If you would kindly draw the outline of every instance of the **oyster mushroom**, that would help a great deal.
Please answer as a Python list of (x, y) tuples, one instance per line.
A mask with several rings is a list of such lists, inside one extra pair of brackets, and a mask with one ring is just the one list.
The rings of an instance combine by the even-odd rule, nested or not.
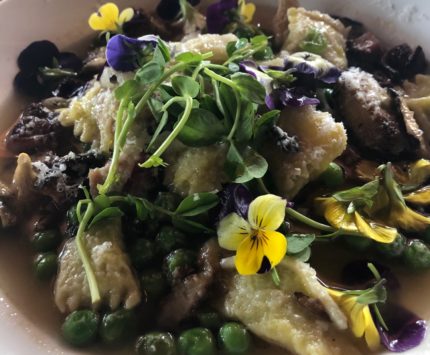
[(343, 73), (339, 79), (336, 97), (339, 113), (354, 143), (366, 153), (376, 154), (382, 158), (391, 159), (411, 158), (417, 156), (422, 138), (422, 133), (413, 117), (406, 110), (406, 106), (396, 109), (395, 101), (386, 89), (382, 88), (372, 75), (357, 68), (352, 68)]

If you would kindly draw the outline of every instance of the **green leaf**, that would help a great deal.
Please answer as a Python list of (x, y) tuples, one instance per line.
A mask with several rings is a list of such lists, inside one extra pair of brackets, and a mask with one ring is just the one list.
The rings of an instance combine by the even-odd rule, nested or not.
[(287, 235), (288, 246), (287, 247), (288, 249), (287, 253), (290, 254), (297, 254), (302, 252), (312, 244), (312, 243), (315, 239), (316, 238), (314, 234), (289, 234), (291, 235)]
[(222, 82), (219, 86), (219, 93), (220, 103), (222, 107), (224, 114), (228, 120), (232, 124), (234, 120), (235, 116), (236, 110), (238, 103), (236, 102), (235, 95), (232, 88), (231, 88), (227, 85), (223, 83)]
[(172, 216), (172, 223), (174, 227), (182, 231), (182, 232), (194, 234), (215, 234), (217, 233), (213, 230), (199, 223), (185, 218), (180, 216)]
[(299, 46), (302, 50), (313, 53), (318, 54), (322, 54), (325, 50), (327, 47), (327, 41), (323, 33), (318, 29), (314, 27), (312, 27), (309, 31), (305, 38)]
[(171, 58), (170, 54), (170, 50), (166, 43), (160, 38), (159, 37), (158, 42), (157, 49), (160, 51), (164, 59), (165, 63), (169, 62)]
[(128, 80), (123, 83), (122, 85), (115, 89), (115, 98), (118, 100), (126, 99), (130, 99), (134, 96), (140, 93), (141, 87), (139, 83), (136, 80), (132, 79), (133, 80)]
[(266, 132), (276, 124), (278, 120), (280, 115), (280, 111), (278, 110), (272, 110), (270, 111), (265, 113), (256, 120), (255, 123), (253, 133), (254, 137), (259, 137), (263, 136)]
[(255, 78), (248, 74), (240, 73), (236, 73), (231, 76), (231, 80), (236, 84), (237, 91), (238, 90), (244, 98), (258, 104), (265, 104), (266, 90)]
[(141, 69), (139, 69), (136, 74), (136, 79), (140, 81), (143, 84), (149, 84), (154, 82), (158, 80), (162, 77), (164, 71), (164, 67), (158, 63), (153, 61), (146, 63)]
[(119, 207), (108, 207), (100, 212), (96, 215), (94, 217), (88, 227), (88, 229), (90, 228), (101, 221), (106, 219), (109, 218), (122, 217), (124, 214)]
[(219, 202), (219, 198), (216, 194), (212, 193), (195, 193), (185, 198), (179, 205), (174, 214), (187, 217), (194, 216), (201, 214), (207, 211), (216, 206)]
[(380, 303), (384, 303), (385, 302), (387, 298), (387, 294), (386, 289), (384, 285), (387, 281), (385, 279), (381, 279), (376, 285), (371, 288), (367, 290), (362, 292), (357, 298), (357, 303), (365, 304), (366, 305)]
[(303, 251), (296, 254), (292, 255), (291, 256), (298, 260), (303, 262), (307, 262), (310, 258), (311, 254), (311, 248), (307, 247), (309, 248), (304, 249)]
[(234, 53), (238, 51), (238, 50), (242, 50), (245, 48), (249, 45), (249, 41), (245, 38), (241, 38), (236, 41), (229, 42), (226, 47), (226, 50), (229, 57), (232, 57)]
[(355, 187), (348, 190), (341, 191), (334, 194), (333, 193), (333, 197), (337, 200), (341, 202), (354, 202), (355, 205), (358, 206), (364, 205), (370, 207), (373, 205), (373, 198), (377, 195), (379, 187), (379, 180), (377, 179), (359, 187)]
[(240, 152), (232, 141), (226, 157), (225, 169), (228, 175), (237, 183), (245, 183), (255, 178), (262, 178), (266, 173), (268, 168), (268, 164), (266, 160), (249, 146), (246, 147)]
[(148, 145), (147, 150), (148, 152), (152, 147), (153, 145), (156, 141), (159, 136), (166, 125), (168, 121), (169, 115), (167, 111), (165, 111), (162, 116), (158, 125)]
[(253, 129), (254, 123), (257, 107), (258, 106), (249, 101), (242, 101), (242, 106), (240, 118), (238, 126), (236, 132), (234, 136), (235, 140), (240, 143), (246, 143), (250, 141), (252, 137), (253, 133)]
[(197, 63), (202, 61), (203, 59), (202, 55), (197, 53), (189, 52), (183, 52), (185, 53), (181, 53), (174, 57), (176, 62), (189, 63)]
[(186, 76), (175, 76), (172, 80), (172, 86), (176, 93), (180, 96), (190, 96), (193, 98), (197, 97), (199, 93), (200, 89), (200, 87), (199, 83), (194, 80), (190, 77)]
[(97, 210), (102, 210), (107, 208), (111, 206), (111, 202), (108, 196), (104, 195), (105, 194), (101, 194), (97, 196), (96, 196), (93, 201), (94, 201), (96, 209)]
[(182, 129), (178, 136), (181, 142), (188, 146), (197, 147), (205, 146), (213, 144), (221, 140), (221, 139), (225, 133), (225, 128), (222, 122), (212, 112), (199, 108), (192, 110), (186, 125)]

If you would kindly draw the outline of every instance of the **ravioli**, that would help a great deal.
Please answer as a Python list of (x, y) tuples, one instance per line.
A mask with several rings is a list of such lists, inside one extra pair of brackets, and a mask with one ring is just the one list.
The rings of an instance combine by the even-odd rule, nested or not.
[[(322, 355), (361, 354), (360, 350), (353, 345), (348, 337), (347, 333), (342, 330), (346, 328), (346, 319), (342, 312), (331, 298), (326, 290), (317, 279), (315, 271), (309, 265), (290, 258), (283, 261), (277, 268), (282, 282), (279, 288), (274, 285), (270, 274), (246, 276), (237, 275), (228, 277), (226, 282), (229, 289), (221, 308), (224, 314), (240, 321), (255, 334), (268, 342), (282, 347), (295, 354), (310, 355)], [(300, 292), (320, 302), (333, 323), (318, 316), (300, 304), (296, 300), (295, 292)]]
[(315, 29), (322, 33), (327, 43), (325, 50), (319, 54), (340, 69), (345, 69), (348, 64), (345, 52), (346, 42), (346, 38), (348, 31), (340, 21), (334, 19), (328, 15), (317, 11), (309, 11), (302, 8), (290, 8), (288, 11), (288, 35), (282, 47), (284, 49), (291, 53), (301, 51), (300, 45), (312, 29)]

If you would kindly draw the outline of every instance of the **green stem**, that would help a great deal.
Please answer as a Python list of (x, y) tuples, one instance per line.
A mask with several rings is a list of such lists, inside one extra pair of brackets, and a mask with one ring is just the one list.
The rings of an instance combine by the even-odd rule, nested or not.
[(236, 84), (231, 80), (216, 73), (212, 71), (207, 68), (204, 68), (204, 73), (215, 80), (223, 83), (234, 89), (236, 89)]
[(114, 139), (114, 147), (112, 156), (111, 163), (107, 176), (103, 184), (98, 186), (98, 190), (100, 194), (106, 194), (111, 186), (115, 180), (116, 169), (119, 163), (120, 152), (121, 150), (119, 146), (119, 139), (123, 126), (124, 110), (127, 104), (128, 104), (128, 100), (122, 98), (117, 114), (116, 119)]
[(233, 125), (231, 130), (227, 138), (228, 140), (232, 140), (237, 129), (239, 124), (241, 112), (241, 102), (240, 97), (237, 91), (238, 90), (233, 90), (235, 95), (235, 97), (237, 104), (236, 113)]
[(297, 220), (302, 223), (307, 225), (313, 228), (328, 232), (335, 232), (336, 230), (332, 227), (318, 222), (308, 217), (289, 207), (287, 207), (286, 210), (286, 214), (292, 218)]
[(86, 275), (89, 286), (92, 304), (95, 304), (99, 302), (101, 298), (97, 283), (97, 280), (93, 269), (91, 265), (91, 260), (85, 247), (84, 234), (86, 228), (93, 214), (94, 210), (94, 205), (91, 201), (88, 205), (84, 215), (81, 223), (80, 223), (76, 237), (76, 243), (79, 255), (82, 261), (83, 265)]
[(162, 112), (167, 111), (168, 108), (173, 104), (179, 102), (184, 101), (184, 97), (180, 96), (177, 96), (170, 99), (170, 100), (165, 103), (161, 109)]
[[(117, 137), (116, 131), (115, 135), (117, 139), (114, 145), (114, 149), (111, 162), (106, 180), (101, 186), (98, 186), (99, 193), (104, 194), (108, 193), (113, 183), (114, 183), (119, 163), (120, 154), (122, 147), (120, 144), (121, 141), (124, 145), (128, 131), (135, 119), (144, 108), (150, 98), (161, 84), (173, 74), (176, 72), (181, 70), (187, 66), (187, 63), (179, 63), (174, 65), (161, 76), (160, 79), (150, 86), (144, 95), (137, 104), (135, 108), (135, 114), (132, 116), (128, 116)], [(120, 114), (123, 115), (124, 109), (125, 107), (122, 108), (122, 113), (118, 112), (117, 119)]]
[(154, 158), (160, 158), (162, 154), (163, 154), (173, 141), (178, 135), (186, 124), (190, 116), (192, 110), (193, 104), (193, 100), (191, 96), (184, 97), (186, 102), (184, 111), (176, 126), (166, 139), (160, 146), (153, 155), (142, 164), (139, 164), (140, 167), (148, 168), (154, 166), (153, 162)]

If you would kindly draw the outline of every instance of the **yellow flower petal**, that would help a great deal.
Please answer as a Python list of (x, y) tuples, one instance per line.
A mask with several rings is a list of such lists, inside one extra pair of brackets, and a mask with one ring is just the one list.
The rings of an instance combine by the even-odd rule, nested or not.
[(394, 228), (387, 227), (377, 224), (373, 222), (369, 223), (357, 212), (354, 212), (355, 223), (358, 229), (363, 235), (376, 241), (382, 243), (392, 243), (395, 239), (397, 235), (397, 230)]
[(412, 185), (420, 185), (430, 178), (430, 160), (420, 159), (411, 165), (409, 169), (409, 178), (407, 182), (407, 184)]
[(265, 230), (267, 231), (259, 231), (258, 236), (263, 242), (264, 254), (270, 262), (272, 268), (277, 265), (282, 261), (286, 254), (287, 250), (287, 240), (283, 234), (275, 231)]
[[(360, 304), (356, 302), (356, 297), (348, 297), (348, 307), (351, 307), (349, 313), (350, 328), (353, 333), (355, 337), (359, 338), (363, 336), (365, 332), (366, 326), (366, 320), (364, 315), (363, 310), (367, 306)], [(345, 311), (347, 309), (345, 305), (344, 307)]]
[(407, 231), (411, 231), (420, 232), (425, 230), (430, 224), (430, 218), (425, 216), (418, 213), (406, 206), (395, 206), (390, 212), (389, 218), (390, 224), (394, 225), (398, 227)]
[(365, 335), (365, 339), (368, 346), (370, 350), (374, 351), (378, 349), (379, 348), (381, 343), (380, 338), (380, 336), (372, 317), (369, 307), (368, 306), (363, 309), (363, 312), (366, 324)]
[(320, 198), (315, 200), (318, 206), (319, 204), (319, 209), (322, 213), (329, 224), (338, 229), (342, 229), (348, 231), (357, 231), (357, 227), (355, 226), (354, 221), (352, 215), (347, 213), (347, 208), (345, 204), (338, 201), (334, 198)]
[(94, 13), (90, 16), (89, 21), (90, 26), (93, 30), (104, 31), (117, 31), (117, 24), (119, 13), (118, 7), (113, 3), (106, 3), (99, 8), (98, 13)]
[(430, 186), (427, 186), (423, 188), (415, 191), (405, 196), (404, 197), (404, 198), (407, 202), (419, 205), (426, 205), (430, 204)]
[(240, 244), (243, 240), (251, 235), (251, 229), (249, 223), (237, 214), (235, 213), (231, 213), (220, 221), (217, 231), (219, 245), (223, 248), (229, 250), (237, 250)]
[(256, 7), (254, 3), (250, 3), (246, 4), (245, 3), (244, 1), (242, 5), (240, 11), (242, 16), (243, 16), (245, 24), (246, 23), (251, 23), (256, 10)]
[(121, 26), (126, 22), (130, 21), (133, 18), (134, 14), (134, 10), (131, 8), (125, 8), (121, 13), (118, 20), (118, 24)]
[(287, 201), (278, 196), (270, 194), (266, 194), (258, 197), (252, 201), (249, 207), (248, 216), (248, 220), (252, 228), (256, 230), (260, 229), (269, 230), (277, 230), (285, 220), (285, 210)]
[(264, 255), (264, 250), (261, 244), (256, 239), (251, 237), (248, 237), (242, 241), (237, 250), (235, 261), (235, 265), (237, 270), (239, 274), (246, 275), (252, 275), (258, 273), (261, 267), (263, 261)]
[(245, 239), (240, 245), (237, 251), (235, 262), (236, 268), (239, 273), (243, 275), (248, 275), (255, 274), (262, 271), (267, 271), (281, 262), (285, 255), (287, 250), (287, 240), (281, 233), (273, 231), (259, 231), (257, 235)]

